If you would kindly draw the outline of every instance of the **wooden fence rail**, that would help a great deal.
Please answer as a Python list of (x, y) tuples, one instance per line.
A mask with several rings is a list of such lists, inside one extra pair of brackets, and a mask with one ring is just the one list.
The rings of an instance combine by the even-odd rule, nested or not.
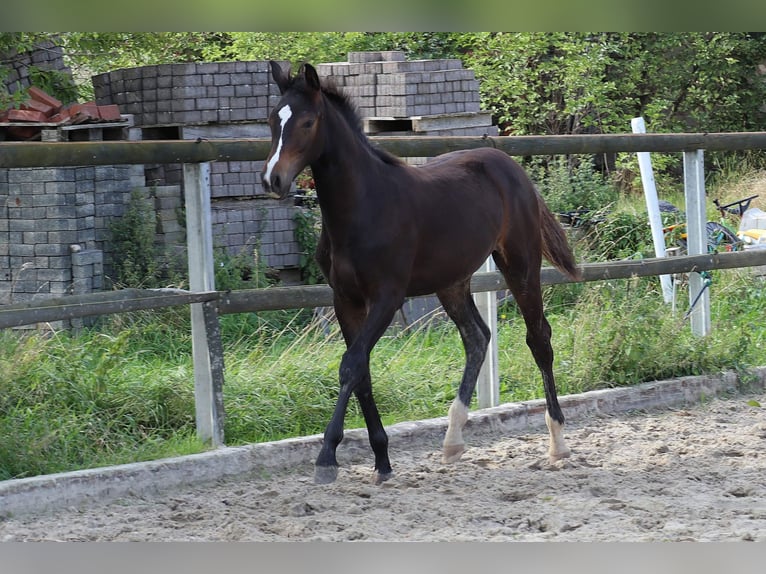
[[(515, 156), (568, 154), (588, 154), (622, 152), (672, 152), (696, 150), (718, 151), (735, 150), (766, 149), (766, 132), (698, 133), (533, 136), (486, 137), (464, 136), (438, 137), (370, 137), (373, 142), (396, 155), (404, 157), (430, 157), (450, 151), (482, 147), (495, 147)], [(95, 142), (0, 142), (0, 168), (41, 167), (171, 163), (197, 163), (213, 161), (254, 161), (266, 159), (270, 146), (270, 139), (230, 140), (198, 140), (113, 141)]]
[[(581, 265), (583, 282), (712, 270), (766, 265), (766, 249), (727, 253), (671, 257), (601, 263), (589, 263)], [(328, 306), (332, 305), (332, 290), (326, 285), (297, 287), (279, 287), (264, 289), (223, 292), (218, 301), (218, 313), (225, 314), (256, 311)], [(508, 287), (500, 272), (480, 272), (473, 275), (471, 286), (472, 293), (503, 290)], [(542, 267), (541, 280), (544, 285), (571, 283), (571, 279), (552, 267)]]
[[(261, 289), (226, 291), (191, 292), (175, 289), (128, 289), (83, 295), (53, 298), (40, 302), (6, 305), (0, 306), (0, 328), (17, 327), (37, 323), (200, 303), (215, 303), (219, 314), (226, 314), (332, 306), (332, 290), (328, 285), (323, 285), (276, 287)], [(766, 265), (766, 248), (739, 252), (595, 263), (582, 264), (582, 282), (607, 280)], [(475, 273), (470, 288), (475, 293), (502, 290), (508, 288), (500, 272)], [(544, 285), (571, 283), (571, 279), (552, 267), (542, 267), (541, 280)]]
[(124, 289), (97, 293), (50, 298), (43, 301), (4, 305), (0, 306), (0, 328), (18, 327), (43, 322), (48, 322), (135, 311), (206, 302), (217, 300), (221, 294), (214, 292), (203, 292), (193, 293), (176, 289)]

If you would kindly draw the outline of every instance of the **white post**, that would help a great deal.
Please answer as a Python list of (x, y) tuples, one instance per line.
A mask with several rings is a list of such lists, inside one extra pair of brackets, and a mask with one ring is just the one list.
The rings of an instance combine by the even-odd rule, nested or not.
[[(482, 318), (489, 328), (491, 333), (491, 337), (487, 352), (477, 380), (477, 398), (479, 409), (499, 405), (498, 347), (497, 338), (497, 295), (495, 290), (473, 294), (474, 300)], [(480, 271), (489, 272), (496, 270), (491, 255), (485, 262)]]
[[(661, 258), (666, 256), (663, 226), (660, 213), (655, 181), (649, 152), (637, 152), (638, 161), (640, 170), (652, 235), (656, 257)], [(673, 295), (671, 277), (667, 275), (661, 275), (660, 280), (665, 303), (671, 303)], [(631, 120), (632, 129), (633, 133), (646, 133), (645, 124), (642, 117), (638, 117)]]
[[(687, 250), (689, 255), (707, 254), (706, 206), (704, 176), (704, 159), (702, 150), (684, 151), (684, 173), (685, 205), (687, 221)], [(698, 273), (692, 271), (689, 275), (689, 290), (690, 304), (696, 300), (690, 315), (692, 333), (698, 336), (705, 336), (711, 331), (710, 314), (710, 293), (706, 286), (705, 279)]]
[[(200, 439), (216, 447), (223, 444), (222, 360), (217, 315), (214, 308), (200, 303), (191, 305), (192, 347), (194, 370), (196, 419), (197, 433)], [(191, 292), (214, 291), (214, 267), (210, 199), (210, 163), (183, 164), (189, 279)]]

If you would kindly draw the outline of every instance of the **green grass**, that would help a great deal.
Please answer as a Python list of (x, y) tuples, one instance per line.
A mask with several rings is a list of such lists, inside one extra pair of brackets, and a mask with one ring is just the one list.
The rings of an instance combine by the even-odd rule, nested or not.
[[(199, 452), (206, 447), (195, 438), (193, 380), (188, 308), (110, 316), (97, 326), (78, 334), (0, 331), (0, 480)], [(676, 314), (662, 300), (656, 277), (550, 287), (545, 290), (547, 314), (552, 326), (557, 383), (560, 395), (691, 374), (711, 373), (766, 364), (766, 291), (761, 280), (745, 269), (716, 271), (712, 275), (712, 334), (704, 338), (693, 337), (683, 315), (689, 304), (686, 287), (679, 288)], [(338, 387), (337, 373), (344, 346), (336, 326), (325, 332), (306, 311), (228, 315), (221, 318), (225, 357), (225, 433), (227, 444), (234, 445), (322, 432), (333, 409)], [(390, 329), (375, 348), (371, 361), (374, 393), (385, 424), (444, 415), (457, 390), (465, 358), (460, 339), (452, 323), (437, 321), (413, 329)], [(498, 328), (501, 401), (508, 402), (543, 397), (540, 376), (525, 343), (524, 324), (513, 303), (500, 308)], [(357, 405), (352, 400), (345, 428), (364, 426)], [(638, 238), (619, 248), (630, 253), (646, 248)], [(758, 192), (766, 177), (756, 177), (749, 190)], [(606, 236), (598, 249), (612, 240)]]

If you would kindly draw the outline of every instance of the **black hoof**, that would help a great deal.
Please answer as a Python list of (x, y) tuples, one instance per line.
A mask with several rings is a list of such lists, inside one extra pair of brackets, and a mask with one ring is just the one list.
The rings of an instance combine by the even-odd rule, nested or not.
[(336, 480), (338, 471), (338, 466), (315, 466), (314, 483), (317, 484), (328, 484), (332, 483)]

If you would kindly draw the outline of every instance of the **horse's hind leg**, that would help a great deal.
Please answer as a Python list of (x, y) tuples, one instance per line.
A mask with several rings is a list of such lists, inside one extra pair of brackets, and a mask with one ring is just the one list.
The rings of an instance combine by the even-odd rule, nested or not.
[(448, 463), (458, 461), (465, 449), (465, 445), (462, 434), (462, 430), (468, 418), (468, 411), (480, 369), (483, 363), (490, 338), (490, 331), (482, 319), (470, 294), (470, 282), (464, 282), (437, 293), (439, 299), (447, 314), (457, 325), (465, 349), (466, 363), (458, 394), (449, 409), (449, 421), (443, 444), (443, 462)]
[(522, 272), (515, 269), (511, 272), (509, 264), (496, 255), (495, 260), (505, 278), (525, 321), (527, 331), (526, 342), (542, 375), (546, 402), (545, 420), (550, 434), (549, 459), (553, 461), (568, 457), (570, 453), (563, 436), (564, 415), (558, 402), (553, 370), (554, 353), (551, 344), (551, 328), (544, 314), (543, 303), (539, 274), (539, 265), (526, 267), (522, 265)]

